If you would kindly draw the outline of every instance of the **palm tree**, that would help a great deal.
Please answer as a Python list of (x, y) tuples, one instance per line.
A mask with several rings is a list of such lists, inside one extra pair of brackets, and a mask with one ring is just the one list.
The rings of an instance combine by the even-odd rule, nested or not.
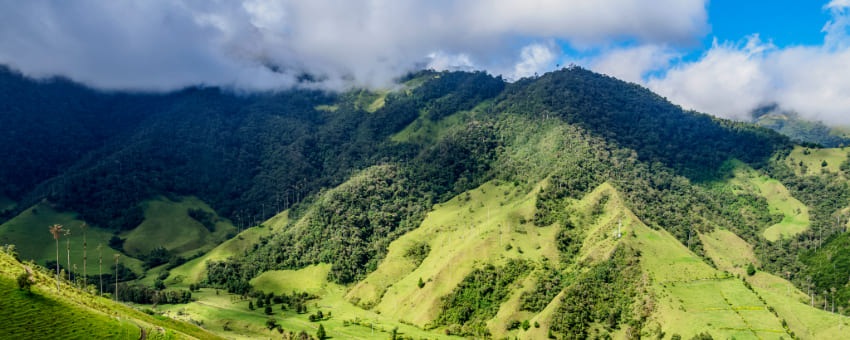
[(65, 231), (64, 235), (68, 237), (66, 237), (67, 247), (67, 251), (68, 273), (69, 277), (68, 280), (71, 281), (71, 275), (70, 254), (70, 228), (69, 230), (65, 230)]
[(102, 244), (98, 244), (97, 249), (99, 253), (99, 273), (100, 289), (100, 293), (101, 297), (103, 296), (103, 292), (102, 271)]
[(83, 245), (84, 251), (83, 257), (84, 259), (84, 263), (83, 286), (85, 290), (87, 286), (87, 254), (86, 229), (88, 228), (87, 223), (83, 222), (80, 227), (83, 231), (84, 241)]
[(115, 282), (115, 301), (118, 301), (118, 272), (119, 274), (118, 267), (120, 254), (116, 253), (115, 255), (114, 253), (115, 265), (115, 270), (114, 272), (116, 281)]
[(49, 227), (49, 230), (53, 237), (56, 242), (56, 252), (57, 256), (56, 261), (56, 270), (57, 288), (57, 292), (61, 291), (60, 290), (59, 281), (59, 255), (58, 240), (63, 230), (63, 226), (59, 224), (55, 224)]

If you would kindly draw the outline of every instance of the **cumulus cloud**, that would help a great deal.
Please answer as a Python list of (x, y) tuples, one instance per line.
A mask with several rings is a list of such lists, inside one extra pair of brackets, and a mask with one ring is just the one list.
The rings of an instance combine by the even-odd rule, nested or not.
[(834, 0), (823, 7), (831, 13), (832, 19), (823, 27), (824, 43), (817, 46), (794, 46), (779, 48), (754, 36), (749, 37), (741, 44), (716, 43), (698, 60), (677, 65), (661, 76), (651, 77), (645, 83), (648, 87), (683, 107), (713, 114), (721, 117), (742, 120), (748, 120), (752, 111), (760, 106), (776, 104), (780, 110), (793, 111), (807, 119), (821, 121), (829, 124), (850, 126), (850, 38), (847, 33), (850, 26), (850, 0)]
[(673, 49), (662, 45), (647, 44), (633, 47), (616, 49), (608, 51), (595, 60), (589, 62), (593, 70), (627, 81), (637, 83), (643, 83), (644, 76), (651, 72), (667, 69), (674, 58), (678, 58), (681, 55)]
[(586, 49), (626, 40), (649, 44), (684, 44), (707, 31), (706, 0), (654, 0), (649, 3), (630, 0), (465, 0), (414, 0), (406, 1), (384, 0), (255, 0), (221, 1), (190, 0), (62, 1), (35, 0), (0, 3), (0, 62), (35, 77), (62, 75), (104, 89), (166, 90), (200, 84), (253, 89), (273, 89), (291, 86), (301, 74), (312, 74), (323, 87), (363, 86), (385, 86), (395, 77), (424, 64), (444, 68), (472, 67), (517, 75), (542, 71), (554, 59), (546, 54), (558, 51), (545, 42), (555, 39)]

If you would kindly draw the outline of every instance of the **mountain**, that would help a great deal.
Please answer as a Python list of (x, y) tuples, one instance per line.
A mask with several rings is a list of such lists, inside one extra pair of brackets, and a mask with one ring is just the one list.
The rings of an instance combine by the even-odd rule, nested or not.
[[(771, 129), (688, 111), (641, 87), (574, 66), (510, 83), (482, 72), (419, 72), (404, 77), (397, 88), (385, 91), (351, 90), (340, 93), (300, 90), (248, 94), (203, 86), (165, 94), (101, 93), (62, 79), (34, 82), (10, 71), (0, 74), (10, 90), (30, 94), (9, 99), (6, 121), (31, 139), (1, 143), (19, 149), (2, 157), (28, 165), (1, 173), (6, 204), (8, 212), (0, 229), (0, 243), (17, 244), (23, 257), (52, 268), (80, 268), (81, 222), (89, 223), (88, 235), (125, 261), (108, 272), (119, 277), (118, 294), (124, 302), (166, 318), (200, 321), (209, 330), (226, 338), (268, 337), (278, 324), (284, 337), (295, 331), (316, 334), (319, 323), (332, 337), (367, 338), (394, 336), (417, 338), (493, 337), (560, 338), (692, 337), (704, 332), (722, 338), (840, 338), (842, 318), (831, 311), (850, 305), (845, 248), (850, 196), (850, 149), (799, 145)], [(55, 222), (71, 227), (69, 259), (51, 262), (55, 250), (43, 228)], [(159, 292), (191, 292), (192, 300), (153, 301)], [(61, 152), (38, 152), (61, 140)]]
[(850, 128), (846, 127), (831, 127), (819, 122), (808, 121), (801, 118), (795, 112), (786, 112), (778, 111), (775, 106), (769, 106), (754, 111), (752, 123), (772, 129), (797, 141), (818, 144), (828, 147), (842, 147), (845, 145), (850, 145)]

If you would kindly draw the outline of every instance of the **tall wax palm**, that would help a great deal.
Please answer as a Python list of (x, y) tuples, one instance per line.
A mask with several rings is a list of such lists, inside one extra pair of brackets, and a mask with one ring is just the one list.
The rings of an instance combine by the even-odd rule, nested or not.
[(56, 272), (57, 292), (61, 291), (60, 290), (59, 281), (59, 255), (58, 240), (64, 230), (62, 225), (58, 224), (54, 224), (54, 225), (49, 227), (49, 230), (53, 237), (56, 242)]
[(71, 276), (72, 270), (71, 272), (70, 255), (70, 229), (66, 230), (64, 234), (66, 236), (67, 248), (67, 259), (68, 267), (67, 265), (68, 273), (69, 278), (68, 276), (69, 283), (71, 280)]
[(84, 238), (83, 246), (84, 250), (83, 256), (84, 260), (83, 266), (84, 270), (83, 279), (83, 288), (87, 290), (87, 248), (86, 235), (86, 231), (88, 227), (86, 223), (84, 222), (83, 222), (80, 227), (82, 229)]
[(115, 301), (118, 301), (118, 276), (119, 272), (118, 267), (120, 254), (116, 253), (115, 255), (114, 253), (115, 265), (115, 270), (114, 272), (116, 281), (115, 282)]
[(98, 244), (97, 249), (99, 253), (99, 278), (100, 294), (102, 298), (103, 292), (102, 271), (102, 244)]

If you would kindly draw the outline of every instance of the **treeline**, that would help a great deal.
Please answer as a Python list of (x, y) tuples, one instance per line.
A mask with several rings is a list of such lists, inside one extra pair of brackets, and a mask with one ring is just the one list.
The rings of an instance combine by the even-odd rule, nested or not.
[(188, 290), (163, 290), (141, 285), (137, 285), (119, 284), (117, 297), (121, 301), (131, 302), (141, 304), (184, 304), (192, 301), (192, 293)]

